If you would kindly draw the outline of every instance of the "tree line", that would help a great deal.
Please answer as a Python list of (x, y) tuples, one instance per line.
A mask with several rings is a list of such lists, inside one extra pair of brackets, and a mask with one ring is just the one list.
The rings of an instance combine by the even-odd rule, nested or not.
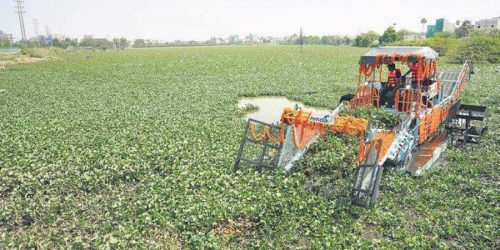
[(388, 27), (381, 36), (373, 31), (360, 34), (354, 39), (354, 46), (361, 47), (373, 47), (389, 45), (392, 46), (427, 46), (431, 47), (447, 60), (450, 62), (460, 63), (470, 59), (476, 62), (500, 63), (500, 30), (490, 32), (475, 30), (471, 22), (466, 20), (452, 32), (438, 32), (433, 37), (425, 39), (421, 37), (422, 34), (413, 33), (403, 29), (398, 31), (393, 27)]
[(130, 41), (123, 37), (119, 38), (113, 38), (111, 41), (105, 38), (95, 38), (90, 35), (86, 35), (81, 40), (69, 38), (59, 39), (58, 38), (48, 39), (44, 36), (41, 36), (37, 39), (31, 39), (27, 41), (19, 41), (13, 42), (5, 39), (0, 42), (0, 47), (18, 47), (22, 48), (27, 47), (29, 48), (34, 47), (55, 47), (67, 49), (68, 48), (84, 48), (104, 50), (111, 49), (122, 49), (126, 48), (130, 46)]
[(333, 35), (315, 36), (313, 35), (311, 36), (295, 37), (295, 39), (291, 39), (285, 43), (288, 44), (295, 44), (316, 45), (331, 45), (335, 46), (348, 45), (352, 45), (353, 41), (352, 37), (347, 36)]
[[(478, 62), (500, 63), (500, 31), (488, 32), (476, 31), (471, 22), (466, 20), (452, 32), (446, 32), (436, 33), (433, 38), (424, 39), (421, 34), (409, 31), (405, 29), (397, 30), (392, 26), (387, 28), (381, 35), (374, 31), (370, 31), (359, 34), (354, 38), (347, 36), (334, 35), (314, 36), (300, 36), (296, 34), (282, 38), (262, 38), (261, 43), (265, 44), (270, 43), (290, 45), (304, 44), (305, 45), (325, 45), (338, 46), (347, 45), (361, 47), (372, 47), (389, 45), (400, 46), (430, 46), (443, 56), (447, 58), (451, 61), (462, 61), (465, 59), (472, 59)], [(123, 37), (110, 40), (103, 38), (95, 38), (90, 35), (85, 35), (82, 40), (68, 38), (60, 39), (47, 39), (41, 35), (38, 40), (33, 40), (13, 43), (3, 38), (0, 42), (0, 47), (38, 47), (83, 48), (103, 50), (114, 49), (124, 49), (130, 47), (140, 48), (147, 47), (192, 46), (206, 45), (208, 46), (221, 44), (219, 38), (213, 38), (205, 42), (189, 41), (185, 41), (163, 42), (155, 40), (136, 39), (132, 42)], [(231, 35), (223, 44), (244, 44), (244, 41), (236, 35)]]

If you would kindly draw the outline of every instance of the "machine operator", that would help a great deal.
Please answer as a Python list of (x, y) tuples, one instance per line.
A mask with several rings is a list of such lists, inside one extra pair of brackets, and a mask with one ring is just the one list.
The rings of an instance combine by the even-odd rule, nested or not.
[(388, 104), (389, 106), (393, 106), (394, 104), (394, 99), (396, 92), (400, 87), (401, 77), (401, 73), (400, 69), (396, 68), (395, 64), (394, 63), (390, 63), (387, 65), (388, 69), (388, 78), (387, 82), (382, 88), (380, 94), (380, 105), (383, 105)]

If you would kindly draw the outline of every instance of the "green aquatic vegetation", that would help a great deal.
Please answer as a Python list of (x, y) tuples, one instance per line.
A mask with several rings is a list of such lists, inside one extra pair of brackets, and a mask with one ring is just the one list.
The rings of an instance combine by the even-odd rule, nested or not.
[[(498, 228), (496, 217), (499, 152), (498, 137), (498, 92), (496, 65), (476, 65), (476, 73), (464, 89), (463, 102), (487, 105), (490, 112), (490, 131), (482, 145), (467, 150), (453, 149), (446, 152), (444, 159), (424, 176), (417, 178), (391, 171), (384, 172), (380, 199), (375, 209), (367, 210), (349, 204), (349, 191), (349, 172), (354, 155), (342, 138), (328, 137), (311, 150), (316, 153), (303, 159), (304, 164), (293, 172), (233, 173), (232, 169), (245, 124), (235, 104), (241, 96), (281, 95), (313, 106), (333, 107), (341, 95), (355, 91), (358, 57), (367, 51), (361, 48), (318, 46), (305, 46), (303, 52), (295, 46), (225, 46), (126, 50), (122, 51), (58, 51), (59, 60), (49, 60), (30, 65), (17, 65), (2, 70), (0, 77), (0, 114), (0, 248), (167, 248), (382, 248), (439, 248), (497, 248)], [(331, 188), (334, 192), (330, 199), (304, 188), (311, 183), (310, 173), (318, 172), (337, 177)]]
[(303, 173), (307, 176), (308, 180), (305, 188), (328, 199), (335, 199), (347, 202), (353, 184), (352, 182), (353, 174), (357, 165), (356, 165), (358, 146), (358, 142), (356, 138), (343, 135), (339, 135), (330, 133), (325, 136), (320, 138), (315, 142), (311, 144), (304, 156), (294, 163), (293, 171)]
[(353, 116), (359, 118), (364, 118), (368, 120), (372, 126), (379, 128), (388, 129), (392, 129), (396, 127), (401, 124), (401, 116), (394, 112), (387, 110), (378, 108), (370, 107), (359, 107), (361, 108), (351, 109), (347, 108), (342, 110), (339, 115), (349, 116)]
[(256, 105), (252, 104), (246, 104), (245, 106), (241, 108), (241, 111), (244, 113), (251, 113), (256, 111), (260, 108)]

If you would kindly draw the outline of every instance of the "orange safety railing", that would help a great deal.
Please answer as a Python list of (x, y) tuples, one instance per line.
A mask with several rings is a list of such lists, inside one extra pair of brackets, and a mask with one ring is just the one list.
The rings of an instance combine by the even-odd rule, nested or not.
[(453, 94), (452, 102), (454, 103), (459, 97), (460, 93), (461, 92), (465, 82), (466, 76), (469, 70), (469, 65), (467, 64), (463, 70), (461, 75), (460, 78), (460, 82), (457, 87), (457, 88)]
[(309, 123), (309, 119), (311, 115), (311, 112), (306, 112), (301, 110), (297, 110), (289, 108), (285, 108), (282, 113), (281, 118), (281, 122), (283, 123), (284, 122), (290, 125), (295, 124), (300, 124)]
[(292, 126), (295, 146), (301, 148), (305, 146), (310, 140), (310, 139), (318, 134), (323, 135), (328, 131), (335, 133), (343, 133), (352, 136), (362, 136), (368, 128), (368, 120), (361, 118), (346, 116), (336, 116), (333, 124), (310, 121), (309, 119), (312, 113), (288, 108), (285, 108), (282, 114), (281, 121)]
[(379, 105), (379, 96), (378, 91), (376, 88), (368, 86), (361, 86), (359, 87), (358, 87), (353, 98), (349, 103), (351, 108), (363, 106), (374, 106), (378, 107)]
[(420, 119), (419, 132), (419, 143), (423, 143), (428, 137), (430, 134), (431, 115), (429, 112), (428, 114), (426, 114)]
[(426, 114), (420, 119), (421, 122), (419, 126), (419, 143), (422, 143), (433, 134), (438, 131), (441, 123), (446, 117), (449, 111), (449, 106), (448, 105), (441, 107), (435, 107), (430, 110), (428, 110)]
[(255, 141), (259, 142), (264, 140), (268, 140), (270, 142), (276, 144), (284, 142), (285, 130), (284, 124), (280, 124), (280, 129), (277, 135), (273, 135), (269, 127), (270, 126), (263, 125), (261, 132), (258, 134), (256, 133), (254, 124), (250, 123), (249, 126), (249, 131), (250, 135)]
[(415, 95), (415, 93), (414, 95), (415, 90), (409, 89), (405, 89), (403, 90), (397, 91), (394, 99), (394, 109), (397, 111), (401, 111), (407, 113), (408, 113), (412, 112), (413, 108), (413, 103)]
[[(382, 55), (375, 57), (375, 62), (372, 64), (359, 64), (358, 87), (355, 96), (350, 102), (350, 107), (369, 106), (379, 106), (379, 98), (378, 91), (367, 86), (362, 86), (362, 76), (366, 80), (371, 79), (376, 82), (376, 71), (379, 70), (378, 82), (382, 82), (382, 73), (383, 69), (382, 65), (387, 62), (392, 63), (398, 61), (402, 63), (407, 63), (411, 68), (410, 61), (410, 57), (415, 58), (415, 62), (417, 62), (419, 66), (416, 78), (416, 89), (420, 91), (423, 80), (435, 76), (436, 72), (436, 61), (432, 60), (427, 60), (420, 55), (408, 54), (395, 54), (390, 56)], [(419, 116), (420, 109), (424, 106), (421, 99), (422, 95), (414, 92), (412, 96), (408, 92), (406, 97), (401, 97), (404, 94), (400, 94), (401, 101), (405, 102), (406, 106), (402, 107), (401, 104), (396, 108), (407, 110), (411, 109), (413, 105), (403, 99), (409, 100), (411, 96), (414, 99), (416, 99), (415, 112)], [(440, 90), (441, 84), (438, 82), (438, 91)]]
[(382, 66), (385, 62), (394, 63), (397, 61), (408, 64), (409, 67), (411, 67), (409, 60), (411, 57), (415, 58), (415, 62), (417, 62), (419, 66), (416, 77), (417, 81), (417, 89), (419, 89), (423, 80), (431, 77), (435, 76), (436, 72), (436, 61), (426, 60), (420, 55), (406, 54), (395, 54), (390, 56), (384, 55), (380, 55), (375, 58), (375, 64), (363, 64), (359, 66), (358, 85), (359, 87), (361, 84), (362, 76), (365, 76), (365, 79), (369, 77), (375, 80), (375, 73), (378, 68), (379, 72), (379, 77), (378, 81), (382, 81), (382, 74), (383, 68)]
[(437, 85), (437, 95), (441, 95), (442, 84), (440, 79), (437, 79), (436, 83)]
[[(421, 122), (419, 126), (419, 143), (423, 143), (427, 139), (433, 134), (439, 130), (440, 125), (447, 117), (449, 113), (452, 104), (454, 104), (459, 97), (461, 91), (464, 85), (466, 79), (466, 75), (469, 70), (469, 66), (470, 65), (466, 64), (460, 76), (460, 81), (456, 89), (450, 102), (437, 106), (429, 105), (433, 108), (429, 110), (421, 117)], [(438, 80), (437, 85), (438, 92), (439, 94), (442, 87), (442, 83)], [(431, 67), (430, 71), (435, 70)]]

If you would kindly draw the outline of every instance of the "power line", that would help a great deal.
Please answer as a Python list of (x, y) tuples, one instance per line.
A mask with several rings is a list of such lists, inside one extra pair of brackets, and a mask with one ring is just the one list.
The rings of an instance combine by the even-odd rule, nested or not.
[(22, 41), (26, 41), (26, 34), (25, 30), (24, 19), (23, 14), (25, 13), (24, 8), (24, 0), (15, 0), (16, 6), (16, 11), (18, 15), (21, 32)]

